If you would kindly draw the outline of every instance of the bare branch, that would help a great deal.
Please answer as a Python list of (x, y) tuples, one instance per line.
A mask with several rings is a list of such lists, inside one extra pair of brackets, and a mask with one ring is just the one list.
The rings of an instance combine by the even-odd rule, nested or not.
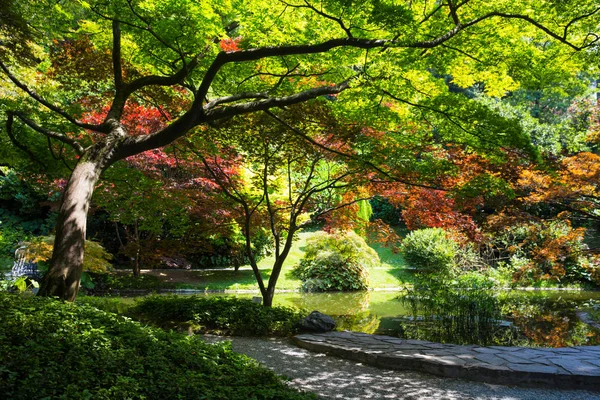
[(319, 15), (336, 23), (340, 26), (342, 30), (346, 33), (349, 38), (353, 38), (350, 28), (346, 26), (341, 18), (335, 17), (331, 15), (326, 13), (323, 11), (318, 9), (308, 2), (308, 0), (304, 0), (305, 5), (298, 5), (290, 4), (286, 2), (283, 2), (286, 6), (294, 8), (307, 8), (313, 11)]
[(422, 24), (429, 20), (432, 16), (434, 16), (437, 12), (443, 8), (443, 3), (442, 3), (439, 5), (428, 14), (424, 16), (422, 20), (418, 23), (421, 24)]
[(418, 48), (434, 48), (449, 40), (468, 27), (475, 25), (485, 20), (496, 17), (500, 17), (508, 19), (519, 19), (525, 21), (541, 30), (553, 38), (567, 45), (577, 51), (578, 51), (590, 46), (590, 44), (584, 44), (578, 46), (570, 42), (567, 38), (557, 34), (539, 22), (528, 16), (519, 14), (513, 14), (494, 11), (471, 20), (471, 21), (464, 23), (459, 23), (452, 29), (434, 39), (427, 41), (422, 41), (404, 45), (403, 47)]
[(565, 38), (566, 39), (568, 32), (569, 27), (578, 21), (591, 16), (595, 14), (600, 11), (600, 7), (599, 7), (594, 10), (586, 14), (583, 14), (573, 19), (565, 25), (563, 33), (563, 38)]
[(21, 112), (9, 112), (9, 116), (15, 115), (23, 122), (31, 128), (47, 137), (57, 140), (70, 146), (81, 156), (84, 152), (84, 148), (76, 141), (63, 134), (52, 131), (38, 125), (32, 120), (28, 118)]
[(8, 136), (13, 145), (18, 148), (22, 151), (26, 153), (31, 160), (41, 165), (45, 169), (47, 169), (47, 166), (35, 156), (31, 150), (24, 145), (19, 142), (14, 135), (13, 131), (14, 113), (8, 112), (6, 127)]
[(122, 84), (122, 77), (121, 54), (121, 35), (120, 22), (117, 20), (112, 20), (113, 45), (112, 58), (115, 86), (117, 93), (120, 91)]
[(466, 51), (460, 49), (446, 44), (445, 44), (440, 45), (444, 48), (446, 48), (457, 52), (464, 55), (469, 58), (473, 59), (475, 61), (483, 64), (484, 62), (476, 57), (467, 53)]
[(362, 201), (367, 201), (371, 200), (374, 196), (370, 196), (368, 197), (358, 198), (348, 202), (340, 204), (334, 207), (331, 207), (327, 209), (321, 211), (313, 215), (313, 218), (318, 217), (331, 212), (344, 208)]
[(265, 110), (266, 113), (280, 123), (292, 131), (292, 132), (301, 137), (316, 147), (324, 150), (330, 153), (335, 154), (343, 158), (354, 161), (365, 166), (374, 171), (386, 177), (391, 181), (413, 186), (439, 190), (439, 187), (418, 183), (410, 182), (393, 175), (392, 172), (383, 170), (382, 168), (367, 160), (365, 160), (358, 156), (353, 154), (349, 154), (326, 146), (318, 142), (303, 132), (291, 125), (269, 110)]

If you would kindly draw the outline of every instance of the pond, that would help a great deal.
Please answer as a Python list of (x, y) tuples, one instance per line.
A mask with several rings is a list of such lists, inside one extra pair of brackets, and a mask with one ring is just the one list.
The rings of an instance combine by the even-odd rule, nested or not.
[[(334, 317), (341, 329), (446, 343), (490, 345), (558, 347), (585, 345), (600, 345), (600, 331), (581, 320), (583, 310), (600, 310), (600, 291), (466, 291), (442, 291), (413, 293), (401, 292), (303, 293), (280, 293), (275, 296), (275, 304), (320, 311)], [(237, 295), (248, 298), (253, 295)]]
[[(418, 339), (444, 343), (540, 347), (559, 347), (585, 345), (600, 345), (600, 331), (582, 320), (583, 312), (590, 311), (600, 314), (600, 291), (492, 291), (476, 290), (450, 291), (438, 290), (436, 291), (402, 292), (373, 291), (369, 292), (295, 293), (277, 293), (273, 304), (320, 311), (333, 317), (341, 329), (413, 339)], [(214, 293), (205, 296), (231, 296), (250, 298), (256, 294), (233, 294)]]

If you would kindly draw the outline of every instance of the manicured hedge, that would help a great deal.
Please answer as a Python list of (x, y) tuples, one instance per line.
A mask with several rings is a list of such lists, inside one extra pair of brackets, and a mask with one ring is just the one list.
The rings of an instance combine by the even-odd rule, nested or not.
[(229, 343), (208, 345), (199, 338), (146, 327), (127, 319), (89, 306), (64, 303), (57, 300), (0, 293), (0, 394), (7, 399), (245, 399), (298, 399), (315, 398), (310, 394), (303, 394), (288, 388), (280, 378), (248, 357), (232, 352)]

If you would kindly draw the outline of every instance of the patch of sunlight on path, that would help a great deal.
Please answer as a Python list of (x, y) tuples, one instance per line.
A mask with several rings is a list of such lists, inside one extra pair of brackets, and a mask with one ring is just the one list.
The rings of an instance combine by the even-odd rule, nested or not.
[(246, 354), (278, 373), (289, 377), (291, 386), (301, 390), (313, 392), (326, 399), (347, 399), (351, 400), (378, 399), (432, 400), (442, 399), (473, 400), (541, 400), (600, 400), (600, 394), (583, 391), (570, 391), (513, 387), (446, 378), (410, 371), (397, 371), (376, 368), (351, 361), (316, 353), (310, 353), (291, 344), (287, 339), (267, 338), (222, 337), (206, 335), (205, 340), (209, 342), (231, 340), (234, 351)]

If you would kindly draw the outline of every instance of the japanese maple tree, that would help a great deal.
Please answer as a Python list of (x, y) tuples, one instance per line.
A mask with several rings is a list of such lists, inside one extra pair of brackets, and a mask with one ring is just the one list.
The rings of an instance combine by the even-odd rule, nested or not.
[[(524, 145), (527, 138), (485, 107), (470, 107), (469, 98), (450, 92), (442, 75), (451, 75), (458, 86), (467, 87), (478, 81), (485, 86), (488, 95), (499, 96), (519, 85), (518, 72), (531, 67), (543, 41), (556, 48), (555, 61), (585, 62), (571, 53), (598, 45), (597, 16), (600, 9), (594, 0), (575, 3), (458, 1), (397, 3), (389, 1), (269, 1), (253, 2), (216, 0), (212, 2), (135, 0), (58, 2), (46, 0), (32, 2), (8, 1), (12, 13), (21, 16), (24, 24), (1, 24), (1, 37), (30, 28), (31, 58), (17, 57), (15, 51), (3, 51), (8, 41), (0, 40), (2, 116), (6, 122), (3, 139), (22, 155), (35, 159), (47, 141), (68, 147), (77, 158), (65, 189), (57, 223), (55, 246), (50, 268), (41, 285), (40, 294), (74, 300), (81, 276), (88, 205), (102, 172), (118, 161), (168, 144), (200, 127), (209, 127), (240, 115), (293, 105), (328, 95), (331, 107), (348, 119), (360, 120), (362, 124), (386, 125), (386, 131), (401, 127), (406, 120), (435, 123), (437, 135), (444, 135), (447, 141), (464, 141), (474, 145), (498, 146), (502, 142)], [(129, 131), (123, 121), (127, 103), (141, 99), (149, 104), (182, 104), (180, 110), (168, 110), (172, 118), (165, 126), (143, 135)], [(89, 40), (88, 52), (53, 64), (52, 52), (57, 46)], [(81, 117), (107, 102), (111, 105), (102, 121), (86, 122)], [(83, 130), (94, 132), (93, 143), (79, 137)], [(393, 139), (411, 140), (400, 133)], [(386, 100), (393, 106), (384, 108), (381, 100)]]

